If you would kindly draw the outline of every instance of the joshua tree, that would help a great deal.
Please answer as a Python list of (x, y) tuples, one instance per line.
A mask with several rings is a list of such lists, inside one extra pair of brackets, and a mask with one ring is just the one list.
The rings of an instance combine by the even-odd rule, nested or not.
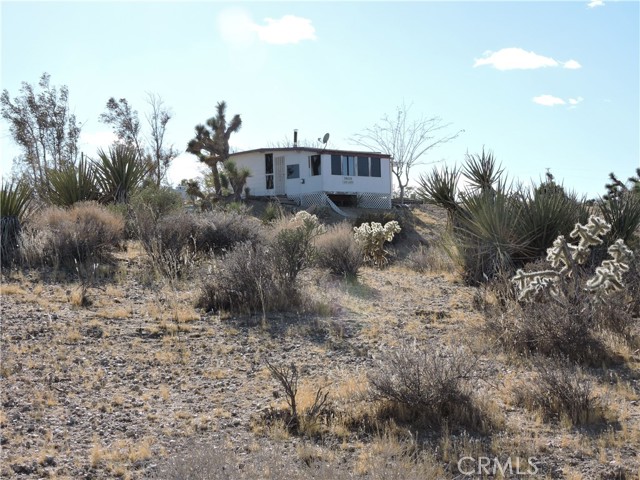
[(206, 125), (199, 124), (195, 127), (196, 135), (188, 144), (187, 151), (197, 156), (199, 160), (209, 166), (212, 172), (216, 194), (220, 196), (222, 189), (218, 168), (218, 163), (224, 163), (229, 157), (229, 139), (232, 133), (236, 132), (240, 129), (242, 122), (240, 115), (236, 114), (227, 125), (226, 116), (226, 103), (222, 101), (217, 104), (216, 111), (216, 116), (207, 120)]

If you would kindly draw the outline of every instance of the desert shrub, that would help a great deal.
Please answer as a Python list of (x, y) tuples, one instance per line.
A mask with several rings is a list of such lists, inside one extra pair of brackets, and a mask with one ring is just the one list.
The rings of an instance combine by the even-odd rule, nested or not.
[(564, 301), (540, 301), (533, 304), (515, 306), (505, 313), (492, 315), (487, 321), (486, 327), (490, 335), (501, 343), (507, 350), (522, 354), (563, 355), (574, 361), (596, 365), (610, 362), (611, 358), (602, 342), (598, 337), (595, 330), (598, 316), (597, 306), (590, 303), (580, 306)]
[(13, 264), (18, 260), (20, 252), (18, 246), (22, 223), (28, 211), (32, 193), (32, 191), (26, 183), (20, 182), (3, 183), (0, 192), (0, 258), (2, 267), (9, 266)]
[(298, 306), (300, 302), (298, 291), (281, 282), (281, 277), (275, 274), (275, 257), (268, 247), (259, 243), (244, 242), (221, 258), (214, 258), (213, 265), (201, 283), (201, 291), (195, 307), (209, 311), (227, 311), (243, 313), (282, 311)]
[(323, 228), (316, 217), (305, 212), (300, 212), (294, 217), (281, 220), (274, 228), (269, 239), (264, 243), (250, 241), (240, 244), (221, 258), (214, 260), (214, 265), (204, 280), (197, 306), (209, 310), (223, 310), (244, 313), (283, 311), (295, 309), (301, 306), (300, 289), (296, 282), (299, 272), (311, 265), (315, 254), (314, 239)]
[(414, 248), (408, 255), (406, 259), (406, 264), (413, 270), (422, 273), (430, 271), (440, 272), (447, 271), (454, 271), (457, 267), (448, 250), (447, 250), (440, 241), (432, 243), (430, 246), (420, 245)]
[(216, 210), (199, 215), (200, 225), (194, 236), (195, 245), (198, 251), (214, 251), (219, 252), (233, 248), (237, 244), (249, 241), (251, 242), (262, 241), (262, 231), (260, 222), (251, 216), (234, 212), (227, 212)]
[(360, 268), (364, 262), (364, 255), (361, 247), (355, 240), (352, 228), (348, 222), (343, 222), (329, 227), (326, 233), (318, 237), (316, 241), (316, 246), (318, 253), (317, 262), (320, 267), (329, 269), (332, 274), (352, 278), (357, 277)]
[(56, 207), (46, 208), (33, 217), (29, 224), (29, 230), (20, 245), (29, 264), (59, 266), (75, 272), (78, 264), (84, 264), (88, 262), (108, 262), (112, 260), (112, 253), (121, 243), (124, 237), (124, 220), (100, 205), (90, 202), (80, 202), (67, 209)]
[(143, 237), (142, 232), (151, 232), (155, 224), (160, 218), (173, 212), (177, 212), (182, 206), (182, 199), (181, 195), (170, 187), (158, 187), (154, 185), (149, 185), (134, 193), (129, 200), (129, 204), (113, 204), (109, 205), (110, 209), (124, 216), (125, 220), (125, 234), (128, 239), (140, 239)]
[(138, 237), (153, 263), (164, 274), (172, 273), (182, 275), (188, 265), (192, 263), (198, 253), (221, 252), (231, 249), (237, 244), (248, 241), (255, 242), (260, 240), (260, 222), (251, 217), (215, 210), (210, 212), (198, 213), (191, 213), (176, 211), (155, 219), (155, 214), (145, 215), (143, 211), (137, 218)]
[(514, 392), (516, 403), (530, 410), (540, 412), (545, 422), (554, 419), (567, 422), (575, 426), (595, 423), (603, 421), (606, 417), (606, 410), (594, 393), (593, 383), (580, 367), (572, 365), (562, 358), (535, 358), (533, 363), (536, 377), (517, 387)]
[(325, 227), (320, 222), (316, 216), (300, 210), (294, 217), (284, 218), (279, 222), (275, 224), (270, 244), (270, 248), (274, 259), (275, 274), (278, 275), (282, 284), (293, 289), (299, 273), (313, 264), (316, 256), (316, 249), (313, 240), (325, 231)]
[(473, 382), (477, 379), (476, 362), (466, 349), (445, 347), (423, 348), (406, 344), (384, 356), (377, 368), (369, 374), (370, 392), (374, 399), (388, 402), (390, 414), (406, 420), (437, 426), (446, 421), (451, 425), (484, 429), (482, 414), (477, 410), (472, 397)]
[(182, 196), (176, 191), (169, 187), (158, 187), (154, 185), (149, 185), (134, 194), (130, 199), (130, 205), (132, 208), (143, 207), (150, 209), (156, 218), (166, 215), (179, 209), (182, 205)]
[(282, 218), (285, 214), (280, 203), (274, 201), (270, 201), (266, 206), (262, 215), (262, 219), (264, 223), (269, 223), (275, 220)]
[(383, 225), (376, 222), (368, 223), (364, 223), (358, 227), (354, 227), (354, 237), (356, 241), (362, 248), (364, 255), (364, 260), (380, 268), (385, 267), (388, 263), (388, 253), (384, 248), (384, 243), (392, 241), (396, 233), (401, 231), (399, 224), (395, 221), (391, 221)]

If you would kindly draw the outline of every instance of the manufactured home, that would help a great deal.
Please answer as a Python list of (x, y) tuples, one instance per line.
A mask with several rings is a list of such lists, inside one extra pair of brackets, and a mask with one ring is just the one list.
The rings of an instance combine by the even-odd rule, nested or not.
[(352, 151), (302, 147), (295, 147), (283, 148), (264, 148), (234, 153), (229, 156), (240, 167), (247, 167), (251, 172), (246, 185), (252, 197), (287, 197), (296, 201), (305, 208), (312, 205), (348, 206), (380, 209), (391, 208), (392, 191), (391, 168), (391, 159), (389, 155), (375, 152)]

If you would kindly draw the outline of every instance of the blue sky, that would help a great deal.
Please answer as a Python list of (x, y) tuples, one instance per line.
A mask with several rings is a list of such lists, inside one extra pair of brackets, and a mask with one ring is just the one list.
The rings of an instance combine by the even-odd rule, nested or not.
[[(543, 177), (547, 167), (567, 187), (590, 196), (602, 194), (610, 170), (627, 179), (640, 164), (640, 2), (588, 0), (567, 2), (179, 2), (2, 2), (1, 83), (15, 97), (23, 80), (36, 84), (43, 71), (51, 74), (51, 84), (69, 86), (71, 108), (83, 124), (82, 150), (90, 156), (110, 142), (109, 128), (98, 120), (109, 97), (127, 98), (143, 117), (146, 93), (158, 93), (173, 112), (167, 140), (183, 151), (197, 124), (212, 116), (217, 101), (226, 100), (229, 114), (241, 113), (244, 127), (232, 139), (232, 146), (239, 150), (262, 147), (289, 137), (296, 127), (301, 138), (312, 140), (330, 132), (330, 148), (355, 148), (348, 138), (393, 112), (402, 103), (412, 104), (412, 116), (439, 117), (451, 124), (450, 131), (465, 130), (457, 139), (430, 152), (423, 161), (461, 162), (466, 154), (490, 148), (511, 176), (525, 182)], [(198, 163), (186, 152), (175, 160), (170, 174), (173, 181), (198, 175)], [(2, 120), (2, 172), (7, 172), (18, 151), (11, 140), (7, 124)], [(415, 168), (415, 176), (432, 166)]]

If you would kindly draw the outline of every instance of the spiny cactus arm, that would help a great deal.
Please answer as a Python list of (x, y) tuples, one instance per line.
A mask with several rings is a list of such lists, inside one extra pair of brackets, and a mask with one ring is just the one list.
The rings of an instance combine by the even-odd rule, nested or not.
[(630, 262), (634, 255), (632, 251), (628, 248), (622, 239), (618, 239), (618, 240), (608, 248), (608, 254), (613, 258), (615, 262), (626, 264)]
[(609, 269), (602, 267), (598, 267), (594, 276), (586, 282), (586, 289), (598, 293), (605, 294), (620, 290), (624, 287), (621, 278)]
[(587, 226), (591, 226), (591, 233), (596, 236), (600, 237), (606, 235), (611, 229), (611, 225), (607, 224), (605, 220), (597, 216), (591, 215), (588, 222)]
[(565, 237), (561, 235), (553, 242), (553, 246), (547, 249), (547, 259), (553, 268), (560, 268), (559, 273), (564, 274), (571, 271), (573, 263), (572, 246), (575, 250), (575, 246), (567, 244)]
[(601, 267), (602, 267), (612, 272), (617, 275), (621, 275), (629, 270), (629, 265), (624, 263), (613, 260), (606, 260), (601, 263)]
[(512, 280), (517, 286), (521, 292), (518, 298), (521, 300), (532, 301), (537, 293), (547, 288), (552, 289), (551, 293), (556, 296), (559, 292), (556, 283), (561, 277), (560, 273), (552, 270), (548, 270), (536, 272), (531, 272), (527, 273), (520, 269)]

